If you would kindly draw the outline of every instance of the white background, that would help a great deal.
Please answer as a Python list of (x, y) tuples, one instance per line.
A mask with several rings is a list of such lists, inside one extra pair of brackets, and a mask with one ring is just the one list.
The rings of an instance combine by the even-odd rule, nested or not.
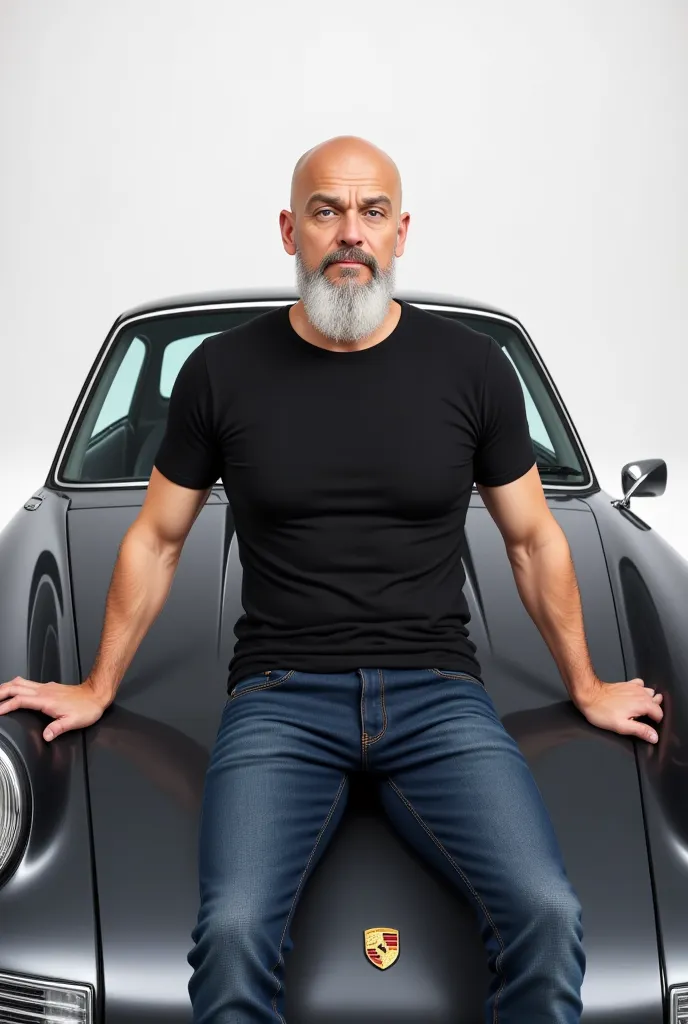
[(387, 150), (399, 165), (411, 222), (406, 254), (398, 263), (398, 287), (446, 292), (502, 305), (524, 322), (552, 373), (606, 491), (620, 497), (620, 466), (638, 458), (660, 456), (668, 462), (668, 491), (660, 498), (633, 499), (632, 507), (688, 558), (687, 346), (688, 198), (688, 4), (683, 0), (492, 0), (342, 4), (315, 2), (232, 3), (207, 0), (0, 0), (0, 301), (0, 528), (42, 483), (71, 407), (110, 324), (123, 308), (159, 296), (224, 287), (294, 284), (294, 265), (278, 238), (278, 212), (288, 204), (291, 168), (304, 149), (336, 134), (360, 134)]

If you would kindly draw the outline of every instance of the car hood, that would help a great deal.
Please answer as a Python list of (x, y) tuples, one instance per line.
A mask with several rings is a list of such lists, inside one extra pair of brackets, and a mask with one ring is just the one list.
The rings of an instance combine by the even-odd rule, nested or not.
[[(234, 644), (233, 626), (241, 612), (241, 573), (230, 506), (214, 491), (189, 534), (168, 600), (143, 641), (120, 686), (115, 704), (85, 733), (108, 1024), (176, 1024), (190, 1020), (187, 955), (197, 911), (197, 835), (205, 772), (226, 695), (227, 668)], [(506, 726), (527, 758), (552, 818), (569, 875), (582, 903), (587, 966), (583, 992), (587, 1021), (661, 1022), (661, 994), (654, 913), (634, 746), (631, 740), (590, 726), (570, 702), (553, 659), (520, 600), (500, 534), (479, 497), (473, 495), (466, 522), (466, 594), (484, 682)], [(362, 781), (355, 779), (344, 819), (304, 890), (291, 927), (294, 947), (286, 957), (286, 1017), (297, 1024), (367, 1022), (459, 1024), (481, 1020), (488, 981), (486, 960), (472, 908), (400, 842)], [(138, 499), (128, 496), (128, 504), (72, 507), (67, 515), (78, 643), (83, 676), (92, 666), (101, 633), (107, 589), (121, 539), (138, 512)], [(579, 581), (589, 647), (597, 673), (609, 682), (625, 678), (614, 605), (596, 522), (584, 501), (547, 498), (568, 539)], [(400, 961), (384, 972), (373, 967), (363, 954), (363, 931), (380, 923), (400, 930)]]

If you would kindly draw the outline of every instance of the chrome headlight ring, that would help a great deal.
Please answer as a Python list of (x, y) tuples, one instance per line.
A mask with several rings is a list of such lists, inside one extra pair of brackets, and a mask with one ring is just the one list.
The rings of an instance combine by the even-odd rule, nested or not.
[(23, 763), (15, 752), (7, 743), (4, 737), (0, 737), (0, 885), (5, 883), (14, 871), (24, 853), (28, 838), (31, 815), (31, 791), (27, 774)]

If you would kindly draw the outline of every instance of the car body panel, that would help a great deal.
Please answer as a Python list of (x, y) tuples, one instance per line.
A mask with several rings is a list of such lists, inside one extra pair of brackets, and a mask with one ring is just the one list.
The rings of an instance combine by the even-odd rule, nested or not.
[[(57, 743), (47, 744), (42, 737), (48, 717), (22, 709), (0, 718), (0, 740), (27, 770), (31, 794), (32, 812), (27, 846), (23, 857), (11, 877), (0, 880), (0, 972), (27, 974), (92, 985), (96, 1001), (100, 998), (100, 957), (95, 882), (92, 869), (91, 831), (83, 732), (68, 733)], [(20, 509), (2, 531), (0, 543), (0, 679), (4, 681), (20, 675), (36, 679), (79, 682), (66, 538), (68, 498), (41, 488), (42, 499), (34, 510)]]
[(660, 726), (658, 746), (638, 745), (638, 758), (649, 846), (653, 869), (653, 881), (667, 990), (687, 983), (688, 968), (688, 780), (688, 562), (635, 512), (642, 509), (642, 499), (632, 499), (633, 510), (614, 508), (602, 493), (585, 499), (594, 512), (604, 547), (608, 570), (617, 599), (618, 618), (628, 678), (639, 677), (663, 694), (664, 717)]
[[(0, 891), (0, 970), (92, 984), (97, 994), (97, 1024), (181, 1024), (190, 1020), (187, 956), (197, 909), (197, 833), (205, 772), (226, 697), (227, 668), (235, 641), (233, 626), (241, 612), (241, 572), (230, 504), (218, 483), (190, 531), (167, 602), (140, 646), (110, 708), (94, 726), (46, 745), (41, 736), (47, 717), (23, 710), (0, 718), (0, 742), (11, 746), (28, 768), (36, 808), (25, 858)], [(590, 487), (572, 491), (543, 482), (549, 506), (568, 538), (580, 587), (588, 642), (596, 672), (609, 682), (640, 675), (667, 694), (658, 748), (590, 726), (571, 703), (546, 645), (520, 601), (501, 537), (475, 489), (467, 512), (464, 589), (485, 684), (506, 727), (519, 742), (554, 821), (569, 875), (581, 899), (587, 967), (583, 990), (585, 1024), (657, 1024), (665, 1019), (668, 987), (688, 981), (688, 954), (682, 928), (688, 914), (688, 824), (685, 801), (688, 730), (686, 699), (688, 571), (685, 561), (633, 513), (615, 509), (593, 475)], [(364, 778), (353, 778), (345, 817), (301, 895), (291, 929), (295, 948), (286, 956), (286, 1012), (289, 1023), (482, 1022), (487, 976), (485, 958), (471, 907), (396, 837)], [(0, 535), (0, 681), (17, 675), (76, 684), (90, 670), (100, 638), (106, 595), (119, 544), (145, 497), (146, 484), (57, 486), (53, 477), (60, 451), (114, 332), (129, 317), (191, 304), (296, 300), (291, 288), (267, 292), (221, 292), (146, 303), (117, 317), (84, 383), (33, 511), (23, 507)], [(400, 961), (385, 972), (373, 968), (363, 953), (363, 930), (381, 924), (400, 929)], [(430, 293), (402, 293), (407, 300), (510, 316), (493, 306)]]
[[(205, 505), (187, 540), (167, 603), (140, 647), (119, 688), (117, 702), (88, 732), (87, 743), (109, 1024), (183, 1022), (188, 1011), (184, 965), (197, 908), (196, 839), (205, 768), (226, 696), (226, 670), (234, 640), (233, 625), (240, 613), (241, 574), (229, 505), (216, 501)], [(591, 727), (571, 705), (547, 647), (520, 602), (502, 540), (481, 499), (473, 497), (467, 518), (466, 593), (472, 617), (469, 629), (478, 649), (484, 680), (505, 723), (525, 752), (552, 816), (568, 870), (585, 908), (586, 985), (586, 1021), (660, 1022), (662, 1002), (654, 912), (633, 742)], [(476, 1021), (488, 980), (474, 911), (398, 840), (361, 780), (355, 780), (345, 818), (304, 891), (291, 928), (296, 943), (286, 960), (287, 1018), (298, 1022), (376, 1020), (387, 1012), (398, 1021)], [(69, 529), (80, 652), (88, 664), (95, 657), (108, 584), (120, 539), (136, 515), (135, 506), (69, 510)], [(602, 677), (622, 679), (623, 663), (610, 588), (594, 518), (580, 501), (553, 500), (552, 509), (567, 536), (578, 569), (591, 654)], [(377, 972), (362, 954), (359, 937), (378, 920), (400, 929), (405, 967)]]

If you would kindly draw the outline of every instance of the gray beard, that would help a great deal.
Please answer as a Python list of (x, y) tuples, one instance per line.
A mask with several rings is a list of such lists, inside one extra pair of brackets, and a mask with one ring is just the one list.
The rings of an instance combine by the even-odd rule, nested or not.
[(331, 282), (320, 269), (312, 270), (306, 267), (298, 249), (295, 257), (297, 288), (308, 320), (322, 335), (336, 342), (349, 343), (357, 341), (370, 335), (381, 326), (388, 312), (395, 288), (395, 268), (396, 258), (393, 254), (389, 267), (385, 271), (374, 266), (369, 282), (359, 284), (360, 271), (356, 268), (340, 267), (340, 274), (346, 279), (335, 283)]

